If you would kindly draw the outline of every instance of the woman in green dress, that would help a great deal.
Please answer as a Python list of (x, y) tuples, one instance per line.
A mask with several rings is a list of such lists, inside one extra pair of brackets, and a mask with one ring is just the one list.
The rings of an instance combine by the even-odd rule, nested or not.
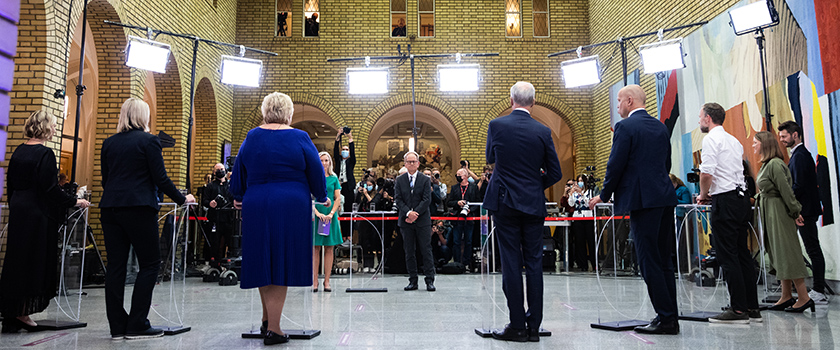
[[(338, 179), (333, 170), (332, 158), (328, 152), (320, 152), (319, 156), (323, 166), (326, 179), (326, 184), (328, 196), (333, 195), (331, 207), (326, 207), (319, 205), (315, 205), (313, 209), (316, 218), (313, 222), (313, 292), (318, 292), (319, 276), (318, 270), (320, 263), (320, 256), (323, 248), (324, 254), (324, 265), (325, 277), (323, 286), (324, 292), (331, 292), (330, 281), (334, 256), (334, 246), (342, 243), (342, 239), (337, 212), (341, 206), (341, 188)], [(322, 225), (329, 225), (329, 234), (324, 236), (321, 230)]]
[[(757, 204), (764, 230), (765, 245), (771, 263), (776, 272), (776, 276), (781, 282), (782, 294), (778, 302), (768, 309), (773, 310), (784, 310), (790, 312), (802, 312), (809, 307), (814, 312), (814, 302), (809, 297), (804, 281), (808, 274), (801, 251), (796, 225), (803, 221), (800, 213), (801, 205), (795, 198), (792, 188), (792, 180), (790, 172), (783, 160), (783, 155), (777, 139), (770, 132), (762, 131), (754, 136), (753, 150), (760, 157), (762, 165), (757, 177), (757, 186), (760, 192), (757, 196)], [(792, 295), (792, 283), (796, 290), (799, 298), (795, 300)]]

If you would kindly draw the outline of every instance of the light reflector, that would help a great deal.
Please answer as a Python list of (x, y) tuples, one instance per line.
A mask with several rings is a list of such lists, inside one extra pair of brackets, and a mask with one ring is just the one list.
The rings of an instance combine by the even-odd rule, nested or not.
[(778, 23), (778, 15), (770, 2), (766, 0), (761, 0), (729, 11), (730, 19), (730, 23), (734, 30), (736, 35), (746, 34), (754, 31), (772, 26)]
[(685, 68), (681, 39), (681, 38), (639, 46), (639, 50), (644, 68), (644, 73), (649, 74), (659, 72)]
[(262, 62), (263, 61), (234, 56), (222, 55), (221, 72), (221, 82), (225, 84), (237, 85), (251, 87), (259, 87), (259, 80), (261, 76)]
[(600, 67), (598, 55), (592, 56), (561, 62), (561, 68), (566, 89), (589, 85), (596, 84), (601, 81), (600, 74)]
[(129, 36), (128, 45), (126, 51), (126, 66), (164, 74), (170, 53), (170, 45), (134, 36)]
[(478, 64), (448, 64), (446, 65), (438, 65), (438, 78), (441, 91), (478, 91), (480, 68)]
[(347, 76), (348, 92), (351, 94), (383, 94), (388, 93), (388, 77), (389, 73), (387, 68), (347, 68)]

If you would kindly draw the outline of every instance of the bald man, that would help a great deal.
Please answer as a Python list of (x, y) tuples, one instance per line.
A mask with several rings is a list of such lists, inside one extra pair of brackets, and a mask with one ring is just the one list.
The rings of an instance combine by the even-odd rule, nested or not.
[(669, 178), (671, 149), (667, 127), (657, 119), (649, 115), (645, 109), (645, 93), (639, 85), (629, 85), (620, 90), (618, 96), (618, 111), (623, 120), (616, 124), (612, 149), (607, 166), (603, 189), (599, 197), (594, 198), (589, 202), (592, 210), (597, 203), (606, 202), (614, 195), (614, 215), (630, 214), (630, 225), (634, 240), (638, 264), (646, 284), (651, 302), (657, 315), (648, 325), (635, 328), (635, 332), (653, 334), (678, 334), (679, 330), (674, 272), (670, 259), (675, 240), (672, 234), (673, 210), (678, 202)]

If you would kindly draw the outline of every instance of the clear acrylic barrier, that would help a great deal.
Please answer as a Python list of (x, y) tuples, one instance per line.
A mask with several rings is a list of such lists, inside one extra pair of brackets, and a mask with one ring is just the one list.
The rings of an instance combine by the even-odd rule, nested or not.
[[(618, 331), (631, 330), (637, 326), (646, 325), (650, 322), (639, 319), (646, 305), (649, 305), (646, 286), (643, 280), (638, 276), (626, 277), (620, 276), (619, 268), (633, 264), (632, 259), (628, 262), (623, 260), (619, 253), (621, 245), (616, 230), (616, 219), (612, 203), (601, 203), (596, 205), (594, 214), (596, 217), (594, 221), (596, 238), (595, 247), (601, 247), (602, 243), (608, 240), (613, 248), (608, 251), (604, 260), (612, 262), (613, 270), (610, 278), (602, 277), (600, 268), (596, 275), (600, 293), (603, 295), (605, 303), (597, 303), (597, 323), (589, 324), (593, 328)], [(602, 317), (607, 318), (622, 318), (622, 321), (602, 321)], [(639, 284), (628, 289), (628, 281), (634, 281)], [(596, 265), (601, 266), (600, 254), (596, 254)], [(627, 243), (632, 245), (632, 234)], [(602, 309), (602, 305), (608, 305), (609, 309)]]
[(189, 202), (180, 206), (175, 203), (159, 203), (161, 209), (158, 221), (161, 228), (161, 252), (162, 266), (158, 278), (160, 282), (156, 289), (165, 289), (165, 293), (157, 292), (153, 295), (165, 295), (167, 300), (161, 303), (153, 299), (150, 316), (155, 315), (159, 320), (150, 319), (154, 327), (163, 329), (165, 335), (173, 335), (183, 333), (192, 330), (185, 323), (186, 269), (190, 225), (188, 225), (189, 211), (190, 207), (198, 204)]
[[(350, 242), (353, 243), (353, 227), (355, 222), (359, 222), (363, 225), (368, 224), (373, 228), (379, 238), (380, 248), (380, 256), (372, 274), (368, 279), (362, 281), (359, 287), (354, 287), (354, 270), (351, 263), (356, 259), (353, 254), (356, 249), (350, 249), (350, 255), (351, 267), (349, 270), (349, 286), (345, 291), (349, 293), (356, 292), (388, 292), (387, 288), (383, 287), (384, 261), (385, 244), (384, 229), (385, 216), (394, 216), (398, 213), (394, 211), (380, 211), (358, 212), (354, 210), (351, 214), (350, 229)], [(379, 220), (379, 226), (374, 222)]]

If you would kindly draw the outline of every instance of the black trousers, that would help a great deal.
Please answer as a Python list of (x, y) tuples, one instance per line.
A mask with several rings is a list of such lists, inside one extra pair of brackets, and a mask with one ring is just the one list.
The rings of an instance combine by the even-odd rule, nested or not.
[[(161, 263), (158, 231), (157, 210), (150, 207), (125, 207), (121, 208), (102, 208), (101, 218), (108, 260), (105, 282), (106, 302), (106, 312), (112, 336), (134, 331), (144, 331), (150, 327), (148, 319), (153, 290)], [(123, 306), (127, 262), (129, 250), (133, 245), (139, 264), (139, 271), (134, 286), (130, 310), (127, 314)]]
[(673, 207), (660, 207), (630, 211), (630, 228), (633, 233), (637, 259), (641, 274), (646, 283), (649, 296), (654, 309), (662, 322), (668, 322), (677, 321), (678, 315), (674, 270), (671, 257), (675, 242), (673, 231)]
[[(355, 199), (354, 188), (354, 183), (347, 182), (341, 185), (341, 193), (344, 197), (344, 201), (342, 204), (344, 213), (352, 213), (352, 205)], [(343, 238), (350, 237), (350, 221), (340, 221), (340, 227)]]
[(406, 268), (409, 274), (409, 281), (415, 283), (418, 281), (418, 272), (416, 254), (416, 250), (419, 250), (423, 260), (423, 266), (426, 284), (434, 282), (435, 276), (435, 270), (434, 259), (431, 247), (431, 224), (427, 225), (419, 226), (415, 224), (406, 224), (405, 226), (401, 226), (400, 230), (404, 240), (403, 244), (405, 253)]
[(575, 262), (580, 269), (587, 272), (589, 269), (588, 264), (591, 264), (593, 270), (597, 270), (596, 257), (597, 251), (595, 247), (595, 240), (594, 223), (590, 220), (576, 220), (572, 222), (570, 229), (574, 238)]
[(731, 309), (742, 312), (758, 308), (755, 265), (747, 245), (751, 212), (749, 200), (746, 196), (739, 196), (736, 190), (726, 192), (712, 196), (711, 221), (712, 234), (714, 235), (713, 243), (716, 253), (716, 258), (719, 262), (724, 274), (730, 296)]
[(819, 216), (803, 217), (805, 222), (804, 226), (798, 227), (799, 233), (805, 247), (806, 252), (810, 261), (813, 277), (813, 290), (824, 294), (826, 284), (825, 279), (825, 259), (819, 242), (818, 231), (816, 224)]
[[(495, 224), (495, 235), (498, 239), (499, 244), (503, 278), (503, 290), (507, 300), (507, 304), (510, 314), (510, 327), (516, 329), (539, 329), (543, 316), (542, 234), (543, 236), (544, 217), (526, 214), (500, 203), (500, 207), (498, 211), (491, 213)], [(523, 264), (525, 268), (527, 292), (528, 311), (524, 310), (524, 298), (522, 276)]]

